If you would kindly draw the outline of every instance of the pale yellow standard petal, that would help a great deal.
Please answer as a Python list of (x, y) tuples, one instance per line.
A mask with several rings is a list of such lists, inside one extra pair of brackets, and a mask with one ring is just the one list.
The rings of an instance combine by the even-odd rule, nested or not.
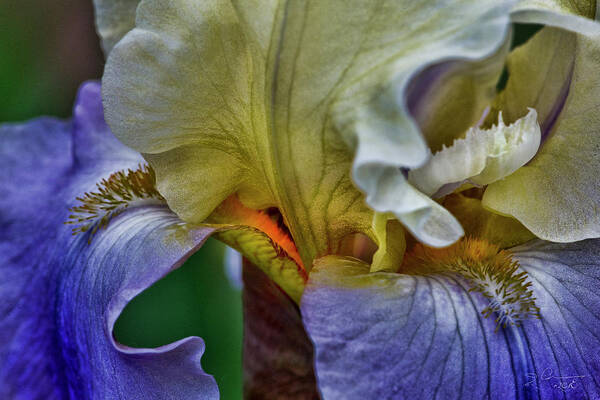
[(504, 116), (519, 117), (529, 107), (534, 107), (539, 111), (544, 141), (539, 152), (531, 162), (503, 180), (489, 185), (483, 197), (483, 205), (502, 214), (514, 216), (538, 237), (552, 241), (563, 242), (575, 241), (600, 236), (600, 137), (598, 133), (600, 129), (600, 36), (588, 37), (552, 28), (544, 28), (525, 45), (514, 52), (509, 61), (509, 79), (505, 91), (498, 100), (497, 107), (508, 112)]
[(384, 271), (396, 271), (401, 263), (406, 249), (405, 233), (399, 221), (390, 216), (379, 213), (375, 213), (373, 221), (373, 229), (378, 243), (378, 248), (373, 257), (371, 268), (371, 272)]
[(472, 238), (482, 239), (494, 244), (502, 248), (509, 248), (529, 241), (537, 237), (528, 230), (517, 220), (513, 218), (500, 215), (485, 209), (482, 205), (480, 200), (476, 198), (470, 198), (460, 194), (451, 194), (444, 199), (443, 206), (449, 210), (460, 222), (465, 232), (465, 237)]
[(557, 27), (586, 35), (596, 35), (600, 34), (600, 25), (592, 21), (599, 18), (599, 11), (597, 0), (519, 0), (512, 11), (512, 20), (519, 23), (534, 23)]
[(108, 55), (111, 50), (118, 41), (129, 31), (135, 27), (135, 13), (140, 0), (94, 0), (96, 27), (101, 40), (102, 45), (105, 55)]
[(436, 152), (442, 149), (444, 145), (449, 146), (457, 139), (463, 137), (470, 128), (477, 125), (485, 111), (494, 99), (497, 93), (496, 87), (502, 73), (511, 43), (511, 37), (507, 36), (504, 45), (491, 57), (476, 61), (452, 60), (433, 65), (418, 74), (411, 82), (408, 88), (408, 99), (409, 109), (423, 134), (431, 151)]
[(202, 222), (227, 195), (235, 193), (246, 206), (256, 209), (276, 206), (282, 213), (306, 266), (316, 257), (328, 253), (348, 233), (362, 232), (373, 237), (371, 224), (373, 213), (352, 180), (366, 195), (371, 209), (393, 213), (417, 238), (438, 247), (458, 239), (463, 231), (450, 213), (408, 184), (400, 168), (414, 168), (427, 160), (427, 146), (407, 108), (406, 97), (409, 80), (429, 66), (447, 60), (476, 61), (492, 55), (504, 46), (509, 28), (508, 10), (512, 2), (492, 0), (364, 1), (241, 1), (143, 0), (138, 9), (136, 27), (112, 50), (103, 80), (106, 116), (115, 134), (128, 145), (144, 153), (156, 171), (159, 188), (173, 210), (188, 222)]
[[(506, 8), (510, 3), (498, 2), (476, 2), (468, 5), (464, 2), (413, 2), (397, 16), (408, 21), (418, 21), (423, 24), (416, 31), (425, 35), (409, 35), (403, 38), (400, 50), (402, 57), (394, 58), (385, 53), (380, 54), (387, 62), (379, 63), (372, 72), (344, 90), (334, 105), (332, 113), (336, 126), (348, 143), (356, 149), (353, 167), (354, 182), (367, 194), (367, 203), (378, 212), (394, 214), (415, 237), (434, 247), (448, 246), (462, 236), (463, 231), (456, 219), (441, 206), (411, 186), (406, 180), (402, 169), (417, 167), (425, 162), (429, 151), (424, 147), (406, 101), (407, 92), (411, 89), (408, 82), (426, 67), (452, 58), (461, 62), (480, 60), (503, 51), (509, 29), (506, 20)], [(490, 73), (481, 67), (480, 82), (486, 82), (499, 71), (497, 66)], [(465, 79), (458, 73), (459, 78), (447, 86), (459, 86), (477, 81), (473, 77)], [(455, 12), (466, 6), (465, 14)], [(476, 18), (479, 22), (473, 24), (469, 18)], [(383, 88), (377, 81), (388, 82)], [(486, 66), (500, 63), (481, 63)], [(436, 23), (444, 18), (444, 24)], [(427, 19), (422, 13), (427, 10)], [(445, 28), (456, 27), (451, 31)]]

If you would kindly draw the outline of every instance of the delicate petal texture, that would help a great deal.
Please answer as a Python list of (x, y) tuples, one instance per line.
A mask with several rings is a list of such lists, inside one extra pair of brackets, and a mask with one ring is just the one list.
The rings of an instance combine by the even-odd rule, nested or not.
[(140, 0), (94, 0), (96, 24), (98, 33), (101, 39), (103, 48), (105, 55), (108, 55), (116, 43), (129, 31), (135, 27), (135, 13)]
[(394, 271), (398, 268), (402, 261), (406, 248), (405, 232), (402, 226), (397, 220), (389, 218), (387, 215), (376, 213), (373, 222), (373, 229), (376, 235), (377, 243), (377, 249), (373, 256), (371, 264), (371, 271)]
[[(380, 178), (377, 174), (373, 174), (374, 182), (382, 186), (374, 193), (380, 197), (376, 200), (386, 203), (378, 209), (392, 211), (392, 207), (395, 203), (391, 199), (395, 197), (400, 201), (401, 207), (395, 207), (394, 214), (411, 233), (421, 241), (433, 247), (444, 247), (454, 242), (464, 235), (464, 231), (456, 219), (445, 209), (436, 202), (417, 190), (407, 183), (403, 175), (399, 175), (395, 169), (389, 168), (381, 171), (385, 175)], [(409, 207), (406, 212), (399, 212), (405, 207)]]
[(546, 139), (554, 127), (558, 117), (563, 109), (570, 89), (577, 45), (577, 35), (565, 32), (558, 29), (546, 28), (537, 33), (524, 45), (513, 50), (507, 60), (507, 66), (509, 77), (505, 88), (495, 99), (486, 124), (490, 126), (496, 117), (495, 113), (501, 111), (504, 120), (510, 123), (526, 115), (529, 107), (536, 109), (542, 133), (542, 140)]
[(142, 160), (140, 155), (120, 144), (112, 135), (103, 120), (99, 84), (88, 83), (80, 90), (72, 123), (43, 118), (20, 125), (0, 126), (0, 166), (3, 194), (0, 200), (0, 397), (4, 399), (200, 399), (219, 398), (215, 380), (201, 370), (200, 359), (205, 345), (200, 338), (188, 338), (157, 349), (134, 349), (115, 343), (112, 334), (114, 322), (128, 301), (182, 263), (211, 233), (210, 229), (188, 230), (179, 235), (181, 221), (164, 206), (141, 206), (129, 209), (112, 220), (107, 229), (98, 231), (89, 245), (87, 235), (72, 236), (70, 226), (64, 224), (77, 196), (94, 189), (97, 181), (122, 168), (135, 168)]
[[(358, 187), (367, 194), (367, 203), (378, 212), (391, 212), (419, 239), (433, 246), (445, 246), (457, 240), (463, 232), (456, 220), (445, 210), (407, 184), (401, 168), (412, 168), (424, 163), (428, 154), (414, 121), (409, 115), (406, 102), (408, 82), (416, 73), (435, 63), (449, 59), (478, 60), (492, 55), (503, 45), (508, 29), (506, 14), (507, 2), (467, 2), (391, 2), (385, 6), (373, 3), (379, 9), (362, 26), (364, 30), (355, 30), (347, 40), (359, 43), (357, 53), (349, 52), (355, 63), (344, 71), (344, 87), (340, 90), (332, 109), (332, 117), (335, 125), (347, 142), (356, 149), (353, 165), (353, 178)], [(375, 41), (386, 44), (366, 53)], [(379, 56), (382, 60), (363, 65), (373, 56)], [(385, 18), (391, 25), (382, 24), (379, 18)], [(399, 21), (408, 21), (404, 27)]]
[(108, 119), (118, 138), (143, 153), (156, 170), (159, 188), (173, 210), (186, 221), (201, 222), (228, 196), (236, 191), (243, 203), (252, 208), (279, 207), (307, 266), (315, 256), (324, 254), (348, 233), (370, 231), (372, 215), (348, 176), (354, 155), (354, 182), (368, 195), (367, 202), (378, 211), (392, 211), (418, 237), (436, 246), (451, 243), (463, 233), (451, 214), (409, 186), (399, 168), (419, 166), (427, 158), (427, 147), (407, 109), (405, 94), (410, 78), (430, 65), (450, 59), (477, 60), (493, 55), (504, 43), (508, 29), (510, 1), (479, 0), (411, 2), (319, 1), (235, 1), (145, 0), (138, 9), (137, 26), (112, 52), (103, 78)]
[(411, 81), (407, 89), (407, 103), (409, 111), (414, 118), (424, 136), (431, 151), (435, 152), (441, 150), (444, 145), (449, 146), (458, 138), (463, 137), (468, 129), (478, 124), (496, 95), (496, 86), (503, 70), (511, 42), (511, 35), (507, 35), (504, 45), (491, 57), (475, 61), (465, 61), (453, 60), (435, 64), (418, 73)]
[(301, 306), (305, 326), (315, 346), (317, 378), (323, 399), (510, 399), (594, 399), (600, 397), (600, 318), (600, 273), (599, 264), (600, 241), (587, 241), (564, 245), (535, 242), (514, 250), (522, 270), (528, 273), (542, 318), (525, 320), (520, 328), (510, 325), (495, 332), (494, 318), (483, 318), (481, 313), (487, 301), (480, 293), (471, 291), (462, 278), (432, 274), (425, 276), (388, 273), (368, 273), (368, 266), (353, 260), (327, 257), (318, 261), (312, 272)]
[(228, 229), (217, 234), (218, 239), (242, 253), (248, 259), (257, 266), (265, 273), (295, 301), (299, 302), (301, 296), (307, 279), (306, 271), (295, 262), (270, 239), (268, 235), (256, 229), (233, 225)]
[(594, 19), (598, 19), (598, 12), (599, 8), (596, 0), (520, 0), (515, 6), (512, 11), (512, 21), (520, 23), (534, 23), (557, 27), (580, 33), (586, 35), (600, 35), (600, 24), (593, 22)]
[[(290, 127), (284, 120), (271, 127), (267, 111), (271, 96), (265, 86), (277, 78), (265, 80), (266, 60), (255, 58), (232, 6), (226, 1), (147, 1), (142, 3), (138, 13), (138, 27), (113, 51), (104, 77), (109, 119), (117, 133), (126, 143), (143, 152), (157, 172), (158, 186), (173, 209), (187, 221), (201, 222), (228, 196), (236, 191), (246, 206), (257, 209), (275, 206), (281, 210), (305, 259), (328, 250), (328, 239), (334, 243), (349, 232), (368, 229), (371, 215), (348, 176), (351, 159), (341, 143), (316, 141), (307, 136), (317, 137), (321, 132), (314, 129), (318, 114), (302, 117)], [(285, 139), (290, 128), (294, 133), (294, 153)], [(291, 174), (297, 169), (290, 166), (302, 164), (302, 178)], [(275, 101), (284, 104), (287, 111), (287, 99)], [(261, 6), (256, 9), (267, 12), (269, 8)], [(331, 154), (331, 159), (324, 160), (324, 153)], [(327, 149), (320, 148), (322, 143), (327, 143)]]
[(218, 239), (242, 253), (246, 258), (261, 270), (293, 299), (298, 303), (307, 279), (307, 275), (295, 245), (286, 231), (282, 230), (277, 222), (265, 212), (245, 208), (241, 203), (234, 198), (230, 198), (216, 209), (207, 222), (219, 224), (221, 230), (217, 235)]
[(444, 198), (442, 205), (452, 213), (459, 221), (465, 232), (465, 236), (483, 239), (489, 242), (497, 245), (501, 248), (507, 248), (522, 244), (536, 238), (536, 236), (528, 230), (517, 220), (513, 218), (500, 215), (484, 208), (480, 199), (476, 198), (470, 198), (459, 193), (449, 195)]
[(483, 197), (483, 205), (502, 214), (514, 216), (538, 237), (556, 242), (567, 242), (600, 236), (600, 184), (598, 171), (600, 167), (600, 137), (597, 133), (600, 129), (600, 81), (597, 74), (600, 69), (600, 36), (588, 37), (546, 27), (537, 34), (525, 45), (514, 52), (508, 63), (510, 76), (505, 91), (498, 100), (496, 107), (503, 110), (505, 118), (510, 121), (523, 115), (528, 107), (535, 107), (538, 111), (544, 141), (538, 153), (532, 161), (505, 179), (489, 185)]
[(509, 125), (505, 125), (500, 114), (498, 124), (486, 130), (477, 127), (471, 128), (463, 139), (457, 139), (449, 148), (444, 148), (433, 155), (425, 165), (409, 172), (408, 178), (411, 183), (424, 193), (431, 196), (438, 192), (442, 186), (452, 184), (460, 184), (467, 182), (482, 186), (492, 183), (509, 175), (529, 161), (536, 154), (540, 144), (541, 136), (540, 128), (537, 122), (537, 114), (534, 109), (530, 109), (529, 113), (524, 117)]
[(297, 305), (275, 284), (260, 270), (246, 261), (243, 269), (244, 289), (243, 293), (244, 323), (243, 365), (244, 369), (244, 399), (252, 399), (312, 400), (318, 398), (314, 369), (313, 347), (304, 329)]

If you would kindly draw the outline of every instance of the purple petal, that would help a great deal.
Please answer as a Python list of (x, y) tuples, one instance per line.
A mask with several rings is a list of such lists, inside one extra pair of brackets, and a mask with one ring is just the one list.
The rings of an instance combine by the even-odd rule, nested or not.
[(528, 376), (536, 382), (531, 384), (542, 399), (564, 398), (560, 391), (566, 392), (566, 398), (600, 398), (600, 240), (587, 240), (569, 244), (559, 244), (539, 241), (513, 249), (523, 268), (528, 274), (533, 286), (537, 304), (542, 311), (542, 318), (523, 325), (521, 332), (530, 362)]
[(99, 230), (89, 245), (86, 234), (72, 236), (70, 226), (64, 224), (77, 196), (94, 189), (96, 182), (118, 170), (136, 167), (143, 160), (140, 155), (121, 145), (111, 134), (103, 120), (99, 84), (89, 83), (82, 86), (74, 111), (74, 120), (66, 122), (45, 118), (18, 125), (0, 126), (0, 167), (3, 189), (0, 204), (0, 399), (204, 399), (219, 398), (215, 380), (203, 371), (199, 362), (205, 345), (200, 338), (192, 337), (155, 349), (133, 349), (116, 343), (111, 335), (114, 322), (129, 300), (182, 263), (212, 232), (206, 228), (181, 232), (180, 221), (166, 206), (155, 205), (132, 208), (113, 219), (106, 230)]
[(488, 301), (477, 292), (471, 291), (462, 279), (436, 275), (419, 276), (387, 273), (368, 273), (368, 267), (355, 261), (326, 259), (312, 272), (301, 306), (305, 326), (315, 346), (316, 373), (323, 398), (408, 399), (591, 399), (600, 398), (600, 270), (600, 241), (587, 241), (562, 245), (538, 242), (514, 249), (524, 271), (528, 272), (542, 319), (526, 319), (521, 327), (509, 326), (496, 332), (493, 318), (483, 318), (481, 314)]

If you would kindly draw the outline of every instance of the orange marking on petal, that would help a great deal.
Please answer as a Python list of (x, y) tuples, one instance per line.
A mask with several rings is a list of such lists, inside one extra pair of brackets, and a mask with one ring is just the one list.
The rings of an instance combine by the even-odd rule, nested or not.
[(249, 226), (258, 229), (267, 235), (273, 242), (273, 243), (284, 251), (288, 257), (295, 261), (305, 274), (305, 269), (298, 251), (290, 235), (280, 227), (278, 223), (264, 211), (252, 209), (247, 207), (241, 203), (237, 196), (233, 195), (226, 199), (218, 208), (218, 214), (226, 217), (227, 223), (232, 223)]

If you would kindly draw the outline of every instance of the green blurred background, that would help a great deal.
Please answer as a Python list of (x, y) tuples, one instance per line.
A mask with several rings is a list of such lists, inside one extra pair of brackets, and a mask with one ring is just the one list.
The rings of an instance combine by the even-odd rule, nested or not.
[[(0, 122), (25, 120), (41, 115), (51, 115), (63, 118), (69, 117), (78, 86), (85, 80), (97, 79), (101, 76), (104, 60), (94, 28), (91, 0), (0, 0)], [(212, 239), (182, 266), (132, 301), (116, 324), (115, 335), (120, 342), (134, 347), (152, 347), (162, 345), (192, 335), (200, 336), (206, 341), (206, 350), (202, 363), (204, 369), (215, 376), (221, 391), (221, 399), (241, 399), (241, 359), (242, 319), (240, 291), (232, 287), (226, 278), (223, 266), (224, 245)]]

